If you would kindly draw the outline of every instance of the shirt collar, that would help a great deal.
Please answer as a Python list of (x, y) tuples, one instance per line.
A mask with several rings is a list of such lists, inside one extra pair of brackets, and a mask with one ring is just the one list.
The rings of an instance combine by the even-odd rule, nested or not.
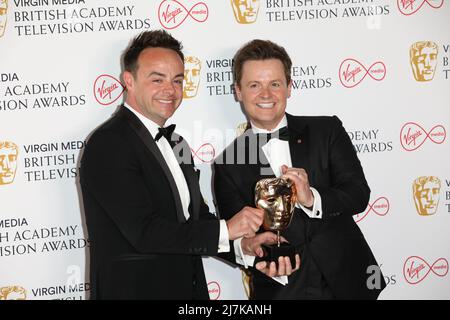
[(158, 132), (158, 128), (160, 128), (160, 126), (153, 121), (144, 116), (140, 113), (130, 106), (125, 102), (124, 105), (125, 107), (135, 114), (144, 125), (153, 137), (155, 137)]
[(265, 133), (271, 133), (278, 130), (283, 127), (286, 126), (287, 126), (287, 122), (286, 113), (281, 120), (275, 128), (271, 130), (268, 130), (257, 127), (252, 121), (250, 121), (252, 130), (254, 134)]

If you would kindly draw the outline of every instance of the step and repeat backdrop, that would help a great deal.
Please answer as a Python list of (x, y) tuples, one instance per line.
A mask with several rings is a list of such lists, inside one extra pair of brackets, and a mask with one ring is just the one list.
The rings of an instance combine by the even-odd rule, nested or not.
[[(235, 52), (243, 43), (256, 38), (272, 40), (284, 46), (292, 57), (293, 93), (286, 110), (295, 115), (337, 115), (342, 120), (362, 163), (372, 192), (370, 202), (365, 211), (354, 216), (380, 263), (387, 285), (379, 299), (450, 299), (450, 277), (448, 273), (450, 254), (450, 146), (447, 135), (450, 124), (450, 2), (443, 0), (124, 0), (0, 0), (0, 299), (89, 299), (88, 254), (89, 243), (78, 182), (78, 169), (85, 142), (92, 130), (109, 118), (121, 103), (125, 94), (121, 79), (120, 56), (132, 37), (145, 30), (166, 29), (183, 42), (186, 58), (184, 101), (170, 123), (177, 123), (177, 131), (188, 140), (197, 166), (201, 171), (201, 189), (211, 211), (215, 212), (211, 189), (211, 162), (236, 135), (238, 126), (245, 121), (240, 105), (234, 100), (231, 69)], [(248, 286), (241, 271), (214, 258), (203, 258), (211, 299), (247, 299)]]

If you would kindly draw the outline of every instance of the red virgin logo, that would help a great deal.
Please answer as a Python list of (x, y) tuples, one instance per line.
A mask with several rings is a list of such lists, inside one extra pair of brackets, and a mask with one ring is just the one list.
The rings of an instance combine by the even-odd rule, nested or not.
[(346, 58), (341, 64), (339, 68), (339, 78), (342, 85), (347, 88), (352, 88), (356, 86), (362, 82), (368, 74), (372, 79), (376, 81), (380, 81), (384, 79), (386, 75), (386, 67), (384, 63), (380, 61), (373, 63), (369, 68), (365, 68), (363, 64), (356, 60), (352, 58)]
[(93, 89), (95, 98), (97, 102), (103, 105), (109, 105), (113, 103), (120, 98), (124, 91), (125, 87), (119, 80), (112, 76), (106, 74), (102, 74), (95, 80)]
[(405, 262), (403, 268), (403, 274), (406, 281), (410, 284), (414, 285), (424, 280), (428, 276), (430, 272), (434, 273), (436, 276), (443, 277), (447, 275), (449, 267), (448, 261), (444, 258), (440, 258), (434, 262), (431, 266), (422, 258), (418, 256), (410, 256)]
[(202, 23), (206, 21), (209, 15), (208, 6), (203, 2), (199, 2), (195, 4), (188, 10), (180, 1), (174, 0), (165, 0), (160, 3), (158, 10), (158, 17), (161, 25), (166, 29), (173, 29), (179, 26), (189, 17), (198, 22)]
[(376, 200), (369, 204), (364, 214), (358, 214), (354, 216), (354, 219), (357, 224), (359, 222), (369, 215), (369, 213), (373, 212), (375, 214), (379, 216), (384, 216), (389, 212), (390, 206), (389, 200), (385, 197), (380, 197), (376, 199)]
[(219, 283), (215, 281), (210, 281), (212, 282), (208, 282), (207, 287), (208, 285), (208, 292), (211, 300), (218, 300), (219, 298), (221, 293), (221, 289)]
[(400, 134), (400, 141), (403, 148), (407, 151), (413, 151), (417, 149), (423, 145), (427, 139), (430, 139), (433, 143), (437, 144), (441, 144), (445, 141), (446, 137), (446, 132), (445, 128), (441, 125), (437, 125), (430, 129), (428, 132), (422, 127), (418, 124), (413, 122), (407, 122), (402, 128)]
[(413, 14), (420, 10), (425, 4), (434, 9), (438, 9), (442, 7), (444, 2), (444, 0), (418, 0), (420, 1), (414, 0), (397, 0), (397, 5), (400, 12), (404, 15), (408, 16)]
[(204, 163), (210, 163), (214, 160), (215, 156), (215, 149), (212, 144), (208, 143), (204, 143), (206, 144), (201, 145), (195, 152), (194, 149), (191, 149), (193, 156), (193, 157), (198, 159)]

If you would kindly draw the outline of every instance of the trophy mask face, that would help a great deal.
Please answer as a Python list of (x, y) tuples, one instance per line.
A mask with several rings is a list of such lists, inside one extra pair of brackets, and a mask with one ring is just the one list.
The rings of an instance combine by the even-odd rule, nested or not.
[(282, 178), (273, 178), (271, 179), (262, 179), (256, 184), (255, 191), (255, 202), (257, 207), (263, 209), (265, 213), (264, 216), (263, 226), (265, 230), (279, 231), (287, 228), (292, 218), (292, 214), (294, 210), (296, 201), (296, 193), (294, 184), (291, 180)]

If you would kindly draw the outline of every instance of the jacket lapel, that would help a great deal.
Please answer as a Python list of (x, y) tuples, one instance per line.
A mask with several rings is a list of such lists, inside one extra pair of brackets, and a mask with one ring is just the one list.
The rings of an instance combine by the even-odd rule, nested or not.
[[(191, 151), (189, 146), (182, 137), (176, 134), (172, 134), (173, 143), (173, 147), (178, 146), (175, 150), (177, 150), (174, 153), (179, 163), (187, 183), (190, 195), (190, 214), (192, 219), (198, 220), (199, 216), (201, 196), (201, 192), (199, 186), (199, 171), (195, 171), (193, 159), (191, 155)], [(183, 154), (187, 151), (187, 155)]]
[[(264, 153), (261, 143), (249, 125), (247, 131), (243, 134), (242, 138), (246, 138), (245, 147), (246, 162), (249, 166), (248, 168), (250, 174), (259, 179), (271, 178), (275, 177), (274, 173), (270, 166), (269, 162)], [(257, 145), (255, 150), (255, 144)]]
[(296, 168), (301, 168), (305, 169), (309, 173), (311, 167), (308, 155), (310, 144), (309, 130), (307, 125), (301, 121), (298, 117), (294, 117), (286, 113), (289, 131), (290, 133), (289, 143), (289, 147), (291, 155), (292, 166)]
[(123, 116), (126, 121), (141, 140), (154, 157), (155, 157), (164, 173), (169, 183), (175, 203), (177, 213), (177, 217), (179, 222), (187, 222), (183, 212), (181, 201), (178, 190), (177, 186), (168, 166), (161, 153), (152, 136), (151, 135), (139, 119), (130, 111), (126, 108), (122, 106), (118, 112), (118, 116)]

